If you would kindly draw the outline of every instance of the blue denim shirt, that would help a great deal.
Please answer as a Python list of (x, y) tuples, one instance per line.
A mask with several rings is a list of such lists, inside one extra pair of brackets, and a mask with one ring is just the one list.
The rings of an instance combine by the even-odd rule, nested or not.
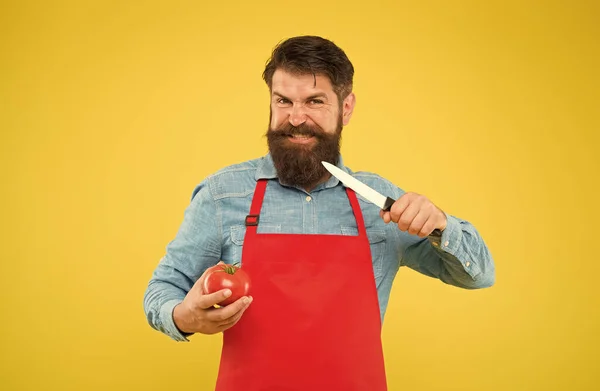
[[(189, 340), (175, 326), (172, 315), (174, 307), (183, 300), (186, 294), (206, 269), (222, 260), (227, 264), (240, 263), (245, 233), (245, 218), (249, 211), (257, 180), (263, 178), (269, 179), (261, 211), (257, 233), (328, 234), (358, 235), (357, 225), (343, 184), (333, 177), (308, 193), (301, 188), (280, 185), (271, 157), (267, 156), (227, 167), (206, 178), (194, 189), (191, 201), (185, 212), (183, 221), (174, 239), (167, 245), (166, 252), (152, 275), (144, 296), (144, 309), (150, 326), (177, 341)], [(357, 195), (364, 219), (370, 245), (382, 323), (393, 282), (400, 267), (405, 266), (425, 275), (455, 286), (468, 289), (486, 288), (494, 284), (495, 269), (491, 254), (474, 226), (466, 221), (447, 214), (448, 224), (441, 236), (422, 238), (402, 231), (393, 223), (385, 224), (379, 215), (380, 208)], [(385, 195), (397, 199), (405, 192), (374, 173), (351, 171), (340, 158), (338, 167)]]

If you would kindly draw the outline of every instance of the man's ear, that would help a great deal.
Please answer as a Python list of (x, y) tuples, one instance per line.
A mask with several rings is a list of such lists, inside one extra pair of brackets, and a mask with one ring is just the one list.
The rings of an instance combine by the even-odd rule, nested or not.
[(344, 126), (348, 125), (349, 122), (353, 112), (355, 106), (356, 100), (355, 94), (352, 92), (344, 99), (342, 107), (343, 115), (343, 124)]

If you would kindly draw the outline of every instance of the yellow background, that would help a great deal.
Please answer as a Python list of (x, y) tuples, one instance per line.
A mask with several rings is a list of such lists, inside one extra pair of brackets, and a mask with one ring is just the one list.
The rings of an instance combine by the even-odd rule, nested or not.
[(355, 88), (357, 103), (353, 119), (343, 134), (343, 155), (350, 168), (378, 172), (405, 189), (423, 193), (448, 212), (473, 222), (486, 240), (497, 264), (497, 283), (492, 289), (464, 291), (403, 269), (395, 282), (383, 332), (390, 390), (593, 390), (599, 385), (598, 215), (599, 79), (599, 8), (596, 1), (370, 1), (355, 2), (219, 2), (3, 1), (0, 9), (1, 249), (1, 390), (211, 390), (219, 359), (220, 336), (195, 336), (190, 344), (178, 344), (147, 326), (141, 300), (151, 273), (180, 224), (193, 187), (206, 176), (224, 166), (265, 154), (264, 132), (268, 121), (268, 92), (260, 76), (271, 49), (280, 40), (297, 34), (318, 34), (332, 39), (345, 50), (356, 67)]

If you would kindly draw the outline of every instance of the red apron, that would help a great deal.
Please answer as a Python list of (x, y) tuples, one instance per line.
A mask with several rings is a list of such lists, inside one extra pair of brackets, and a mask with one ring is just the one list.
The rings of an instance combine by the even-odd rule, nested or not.
[(257, 234), (256, 219), (260, 212), (267, 184), (267, 180), (258, 180), (249, 215), (246, 220), (247, 225), (242, 256), (242, 266), (252, 278), (251, 296), (255, 299), (237, 324), (224, 332), (222, 353), (216, 391), (282, 391), (291, 390), (314, 391), (381, 391), (387, 389), (381, 338), (380, 313), (369, 244), (360, 207), (354, 191), (346, 189), (357, 222), (358, 236), (302, 234)]

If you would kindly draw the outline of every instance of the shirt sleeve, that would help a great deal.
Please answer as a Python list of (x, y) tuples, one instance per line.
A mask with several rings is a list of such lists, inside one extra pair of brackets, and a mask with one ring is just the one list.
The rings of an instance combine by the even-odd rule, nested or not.
[[(436, 278), (447, 284), (467, 289), (477, 289), (491, 287), (495, 282), (495, 267), (493, 259), (488, 247), (475, 227), (467, 221), (446, 213), (447, 225), (440, 235), (432, 234), (425, 238), (420, 238), (401, 231), (397, 227), (392, 227), (396, 233), (399, 244), (399, 249), (404, 248), (401, 252), (399, 265), (408, 267), (429, 277)], [(398, 199), (406, 192), (388, 181), (384, 181), (388, 184), (388, 191)], [(405, 248), (402, 242), (411, 242)]]
[(467, 289), (478, 289), (492, 286), (495, 282), (495, 266), (490, 252), (484, 241), (474, 226), (466, 221), (446, 213), (447, 221), (447, 226), (441, 235), (432, 235), (409, 246), (405, 250), (400, 262), (400, 266), (406, 266), (425, 275), (439, 279), (445, 283)]
[(166, 252), (154, 271), (144, 294), (144, 310), (149, 324), (152, 328), (165, 334), (176, 341), (188, 341), (189, 334), (182, 333), (176, 326), (173, 319), (173, 311), (176, 305), (180, 304), (193, 285), (207, 268), (218, 263), (221, 256), (222, 220), (218, 206), (211, 193), (208, 180), (203, 182), (194, 189), (191, 201), (185, 211), (183, 221), (174, 239), (167, 245)]

